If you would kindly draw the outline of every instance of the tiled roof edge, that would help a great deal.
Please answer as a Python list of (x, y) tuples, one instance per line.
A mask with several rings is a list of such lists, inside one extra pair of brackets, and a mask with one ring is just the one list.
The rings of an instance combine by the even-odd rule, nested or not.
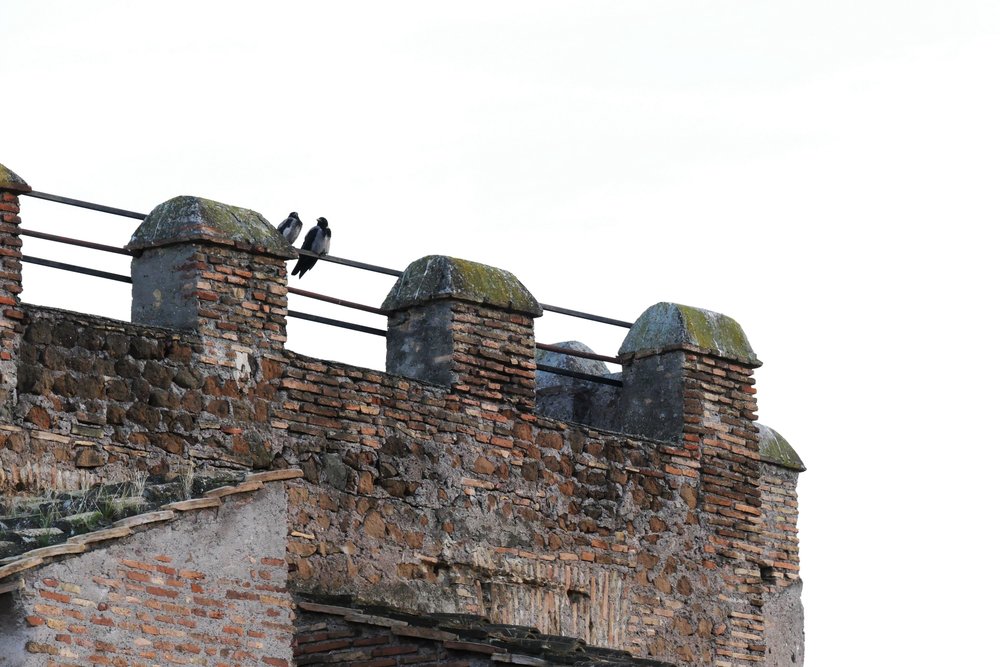
[[(412, 625), (407, 620), (369, 613), (363, 602), (354, 607), (350, 601), (339, 604), (329, 604), (300, 600), (296, 602), (299, 610), (342, 617), (346, 622), (384, 627), (394, 634), (403, 636), (442, 642), (443, 646), (450, 649), (489, 654), (491, 661), (539, 667), (566, 663), (566, 654), (561, 654), (558, 660), (547, 660), (544, 651), (533, 655), (510, 650), (503, 640), (498, 643), (493, 642), (501, 639), (498, 635), (487, 642), (482, 639), (463, 637), (455, 623), (448, 624), (447, 617), (452, 615), (442, 614), (438, 626)], [(536, 629), (504, 624), (487, 624), (493, 628), (509, 628), (520, 632), (531, 631), (539, 642), (556, 640), (552, 643), (575, 642), (585, 650), (579, 656), (580, 661), (611, 665), (657, 665), (661, 667), (675, 667), (670, 663), (634, 657), (628, 652), (587, 645), (579, 639), (565, 637), (557, 638), (539, 633)], [(427, 619), (426, 615), (393, 609), (394, 615)], [(514, 636), (519, 633), (512, 633), (509, 641), (516, 643)], [(598, 653), (607, 653), (615, 655), (602, 656)], [(456, 619), (467, 615), (455, 614)]]
[(64, 543), (32, 550), (16, 556), (11, 561), (0, 566), (0, 594), (19, 589), (19, 582), (3, 580), (12, 576), (52, 562), (60, 556), (73, 555), (89, 551), (92, 544), (120, 539), (133, 534), (133, 528), (172, 521), (185, 512), (222, 506), (222, 498), (241, 493), (251, 493), (263, 488), (264, 483), (281, 482), (303, 477), (303, 471), (298, 467), (247, 474), (239, 485), (219, 487), (206, 492), (202, 497), (165, 504), (159, 509), (121, 519), (108, 528), (74, 536)]

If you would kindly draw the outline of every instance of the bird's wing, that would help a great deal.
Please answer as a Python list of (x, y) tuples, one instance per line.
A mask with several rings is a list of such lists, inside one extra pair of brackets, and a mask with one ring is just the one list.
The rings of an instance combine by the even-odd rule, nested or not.
[(305, 238), (302, 247), (302, 249), (312, 252), (316, 252), (314, 246), (318, 232), (320, 228), (315, 226), (310, 229)]

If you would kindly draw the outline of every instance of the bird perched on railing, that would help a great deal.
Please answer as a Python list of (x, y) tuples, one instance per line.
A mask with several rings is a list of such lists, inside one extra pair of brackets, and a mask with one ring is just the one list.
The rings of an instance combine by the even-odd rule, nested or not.
[[(327, 220), (323, 217), (319, 217), (316, 225), (309, 230), (300, 249), (319, 255), (326, 255), (329, 249), (331, 234)], [(300, 255), (292, 272), (293, 276), (297, 275), (301, 277), (318, 262), (316, 257)]]
[(291, 244), (294, 244), (300, 233), (303, 225), (296, 212), (292, 211), (289, 215), (277, 228), (278, 232)]

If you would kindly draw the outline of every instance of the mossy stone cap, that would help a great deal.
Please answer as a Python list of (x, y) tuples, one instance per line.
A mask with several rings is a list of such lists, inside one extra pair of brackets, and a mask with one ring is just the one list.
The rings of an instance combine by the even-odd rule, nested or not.
[(2, 164), (0, 164), (0, 191), (17, 192), (31, 192), (32, 189), (22, 178)]
[(146, 217), (134, 233), (126, 249), (134, 252), (151, 248), (181, 243), (197, 241), (229, 246), (286, 259), (296, 257), (294, 249), (261, 214), (254, 211), (194, 196), (178, 196), (156, 206)]
[(731, 317), (710, 311), (673, 303), (661, 302), (650, 307), (639, 317), (630, 329), (619, 351), (619, 356), (642, 356), (681, 348), (685, 346), (699, 348), (721, 358), (732, 359), (756, 366), (760, 364), (739, 323)]
[(488, 305), (540, 317), (542, 310), (537, 301), (516, 277), (508, 271), (466, 260), (432, 254), (410, 264), (394, 285), (381, 307), (385, 310), (394, 311), (440, 299), (455, 299)]
[(758, 423), (757, 428), (760, 435), (759, 442), (760, 456), (762, 460), (799, 472), (807, 470), (800, 457), (784, 437), (769, 427)]

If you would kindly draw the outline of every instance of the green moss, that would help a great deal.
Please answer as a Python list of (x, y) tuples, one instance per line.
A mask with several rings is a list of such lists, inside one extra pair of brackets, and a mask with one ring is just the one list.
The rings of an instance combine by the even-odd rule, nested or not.
[(21, 177), (0, 163), (0, 190), (20, 192), (30, 192), (31, 188)]
[(758, 364), (757, 359), (739, 323), (725, 315), (684, 305), (662, 302), (647, 309), (637, 320), (631, 328), (619, 352), (620, 356), (673, 348), (683, 345), (691, 345), (708, 351), (718, 356)]
[(537, 316), (543, 312), (537, 301), (514, 275), (504, 270), (471, 261), (442, 256), (427, 256), (410, 264), (393, 287), (382, 306), (385, 310), (397, 310), (434, 300), (448, 298), (480, 303)]
[(757, 424), (757, 428), (760, 435), (760, 455), (762, 460), (799, 472), (806, 471), (804, 463), (786, 439), (769, 427), (762, 424)]
[(295, 257), (294, 250), (268, 221), (257, 212), (203, 198), (190, 196), (179, 196), (160, 204), (153, 209), (134, 233), (126, 249), (138, 250), (193, 241), (203, 241), (246, 248), (284, 258)]

